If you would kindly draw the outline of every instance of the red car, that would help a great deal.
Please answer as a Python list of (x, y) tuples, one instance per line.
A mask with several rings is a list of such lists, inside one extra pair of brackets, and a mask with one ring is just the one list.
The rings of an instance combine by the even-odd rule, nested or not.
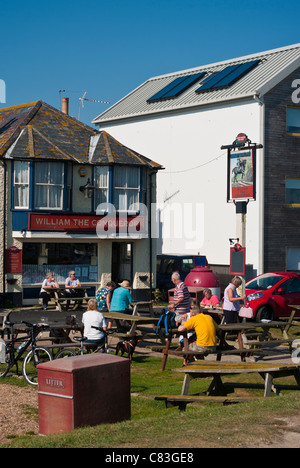
[[(260, 275), (253, 279), (247, 282), (245, 286), (247, 298), (254, 313), (255, 320), (258, 322), (264, 319), (269, 320), (279, 319), (281, 317), (289, 317), (292, 310), (288, 305), (300, 305), (300, 274), (291, 272), (271, 272)], [(295, 315), (300, 317), (300, 311)]]

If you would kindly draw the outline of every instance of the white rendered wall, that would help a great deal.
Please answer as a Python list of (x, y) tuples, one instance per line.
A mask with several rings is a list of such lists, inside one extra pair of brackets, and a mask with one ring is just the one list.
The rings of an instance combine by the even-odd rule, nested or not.
[[(234, 204), (227, 202), (227, 151), (220, 149), (222, 145), (231, 144), (239, 133), (245, 132), (252, 142), (260, 143), (260, 108), (258, 103), (253, 101), (248, 103), (227, 105), (222, 107), (198, 110), (192, 112), (153, 118), (101, 127), (126, 146), (163, 165), (166, 170), (158, 172), (157, 183), (157, 201), (163, 223), (162, 236), (162, 253), (195, 254), (199, 253), (207, 255), (209, 263), (229, 265), (229, 238), (236, 238), (236, 217)], [(247, 262), (257, 268), (259, 263), (259, 164), (257, 164), (257, 201), (248, 203), (246, 243), (247, 249)], [(178, 219), (170, 224), (170, 214), (175, 208)]]

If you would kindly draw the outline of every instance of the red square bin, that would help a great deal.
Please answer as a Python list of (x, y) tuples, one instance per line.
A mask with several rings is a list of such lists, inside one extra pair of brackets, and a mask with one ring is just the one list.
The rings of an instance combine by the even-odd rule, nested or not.
[(55, 360), (38, 366), (38, 392), (39, 414), (39, 434), (44, 435), (69, 431), (79, 427), (97, 425), (103, 423), (112, 423), (130, 419), (130, 360), (107, 354), (92, 354)]

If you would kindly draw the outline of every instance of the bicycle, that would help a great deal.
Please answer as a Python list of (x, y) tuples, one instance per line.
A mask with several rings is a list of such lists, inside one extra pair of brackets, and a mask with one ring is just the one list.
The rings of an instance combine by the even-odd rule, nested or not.
[[(48, 362), (53, 360), (52, 355), (48, 349), (38, 346), (36, 337), (39, 331), (47, 329), (47, 326), (40, 324), (33, 324), (23, 321), (19, 323), (25, 324), (27, 328), (30, 328), (30, 332), (25, 336), (15, 338), (14, 327), (18, 322), (5, 322), (10, 328), (10, 332), (8, 335), (9, 341), (5, 341), (5, 352), (2, 361), (4, 362), (0, 362), (0, 378), (5, 377), (12, 368), (16, 366), (17, 375), (19, 375), (18, 364), (22, 357), (23, 357), (30, 346), (32, 347), (27, 353), (23, 360), (22, 367), (22, 373), (24, 378), (30, 385), (38, 385), (37, 376), (37, 365), (43, 363)], [(16, 343), (21, 343), (19, 347), (15, 349)]]
[[(84, 350), (85, 342), (89, 339), (86, 337), (80, 337), (76, 336), (75, 335), (74, 340), (80, 342), (80, 347), (79, 349), (75, 348), (67, 348), (60, 351), (59, 351), (55, 357), (55, 359), (65, 358), (74, 356), (79, 355), (84, 355)], [(90, 343), (86, 345), (87, 347), (87, 354), (89, 354), (91, 350), (94, 353), (100, 352), (105, 353), (109, 352), (108, 349), (107, 336), (107, 332), (106, 332), (100, 327), (92, 326), (92, 328), (99, 330), (103, 332), (105, 337), (104, 343), (99, 345)]]

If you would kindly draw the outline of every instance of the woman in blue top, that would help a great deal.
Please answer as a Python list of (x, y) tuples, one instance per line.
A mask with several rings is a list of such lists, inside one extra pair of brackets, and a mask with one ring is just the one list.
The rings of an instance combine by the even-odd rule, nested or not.
[[(110, 311), (113, 312), (128, 313), (128, 309), (132, 302), (132, 297), (129, 290), (131, 289), (129, 280), (123, 280), (122, 283), (118, 283), (120, 287), (115, 289), (112, 298), (110, 306)], [(111, 328), (111, 326), (112, 322), (110, 320), (107, 328)]]

